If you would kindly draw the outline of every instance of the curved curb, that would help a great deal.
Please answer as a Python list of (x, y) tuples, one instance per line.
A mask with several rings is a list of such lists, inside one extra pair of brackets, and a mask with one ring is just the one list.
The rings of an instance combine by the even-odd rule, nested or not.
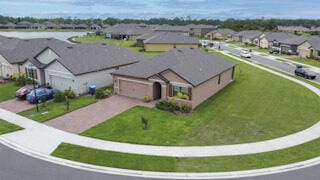
[(187, 173), (165, 172), (158, 172), (148, 171), (132, 170), (100, 166), (82, 163), (68, 160), (51, 156), (46, 154), (38, 153), (20, 146), (16, 144), (11, 143), (0, 136), (0, 143), (10, 148), (27, 155), (35, 158), (56, 164), (60, 165), (88, 171), (106, 174), (118, 175), (123, 176), (129, 176), (145, 178), (173, 179), (228, 179), (250, 177), (268, 175), (287, 172), (301, 169), (313, 166), (320, 164), (320, 157), (296, 163), (285, 165), (268, 168), (258, 169), (253, 170), (235, 171), (228, 172), (206, 173)]

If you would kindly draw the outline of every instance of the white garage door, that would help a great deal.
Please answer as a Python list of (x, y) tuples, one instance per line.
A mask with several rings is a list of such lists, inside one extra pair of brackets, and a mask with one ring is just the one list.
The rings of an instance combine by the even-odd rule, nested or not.
[(128, 81), (124, 80), (120, 80), (119, 83), (119, 94), (125, 96), (141, 99), (143, 99), (147, 94), (148, 87), (147, 84), (146, 84), (135, 82)]
[(52, 87), (61, 91), (63, 91), (67, 89), (72, 86), (72, 79), (68, 78), (66, 78), (58, 76), (51, 75), (49, 76), (51, 84)]

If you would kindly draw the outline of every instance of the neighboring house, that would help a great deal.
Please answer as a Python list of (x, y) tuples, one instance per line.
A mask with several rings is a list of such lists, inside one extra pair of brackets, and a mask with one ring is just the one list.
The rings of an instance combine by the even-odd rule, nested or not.
[(60, 28), (63, 29), (74, 29), (74, 25), (68, 24), (60, 24)]
[(37, 23), (34, 23), (30, 25), (30, 28), (33, 29), (44, 29), (47, 27), (45, 25)]
[(319, 57), (320, 59), (320, 37), (318, 36), (310, 36), (309, 38), (308, 36), (308, 40), (301, 44), (297, 47), (297, 50), (299, 54), (299, 56), (304, 58), (307, 57), (312, 57), (310, 56)]
[(232, 35), (232, 39), (235, 41), (240, 42), (252, 44), (258, 44), (257, 39), (262, 33), (261, 31), (251, 30), (245, 30), (247, 31), (242, 31)]
[[(113, 75), (113, 84), (115, 93), (121, 95), (135, 98), (142, 99), (146, 96), (150, 96), (153, 100), (173, 98), (184, 103), (188, 103), (194, 108), (226, 86), (233, 81), (234, 77), (235, 63), (228, 61), (216, 56), (214, 56), (201, 50), (188, 47), (189, 48), (174, 49), (148, 60), (143, 60), (138, 63), (130, 65), (114, 72)], [(190, 100), (183, 100), (175, 98), (178, 93), (187, 94)]]
[(310, 32), (310, 29), (302, 26), (278, 26), (278, 30), (283, 32), (294, 33), (299, 33)]
[(152, 36), (147, 39), (144, 40), (143, 43), (145, 51), (168, 51), (174, 48), (178, 48), (189, 47), (198, 48), (199, 41), (198, 38), (191, 37), (184, 34), (171, 32), (164, 32), (160, 33), (160, 32)]
[(104, 29), (111, 27), (111, 25), (107, 24), (103, 24), (102, 27)]
[(290, 33), (280, 32), (265, 32), (259, 36), (259, 47), (264, 48), (280, 48), (280, 42), (284, 41), (284, 40), (293, 38), (298, 37), (295, 35)]
[(188, 27), (182, 26), (177, 26), (163, 25), (159, 25), (155, 27), (154, 30), (154, 31), (159, 32), (171, 32), (180, 33), (184, 33), (184, 34), (189, 36), (190, 34), (190, 29)]
[(91, 30), (100, 30), (101, 28), (102, 27), (97, 24), (92, 24), (90, 27)]
[(60, 26), (56, 24), (49, 21), (47, 21), (42, 24), (48, 29), (56, 29), (60, 28)]
[(137, 37), (136, 38), (136, 46), (143, 47), (144, 45), (144, 40), (148, 39), (155, 36), (159, 34), (163, 34), (165, 32), (158, 32), (153, 31), (146, 33)]
[(320, 32), (320, 27), (312, 27), (311, 30), (313, 32)]
[(106, 32), (107, 36), (115, 39), (120, 39), (135, 40), (139, 36), (152, 31), (151, 29), (140, 27), (140, 25), (134, 24), (117, 24), (113, 26), (105, 29), (104, 32)]
[(188, 27), (190, 31), (190, 35), (196, 37), (201, 37), (201, 38), (205, 36), (208, 33), (214, 30), (215, 28), (215, 26), (209, 25), (204, 25), (202, 24), (198, 25), (192, 24), (190, 24), (185, 27)]
[(81, 30), (87, 29), (89, 27), (85, 24), (76, 24), (78, 25), (74, 25), (74, 29)]
[(30, 29), (32, 24), (30, 22), (24, 21), (20, 21), (22, 22), (17, 23), (15, 27), (15, 29)]
[(206, 38), (208, 38), (212, 40), (224, 40), (232, 38), (233, 35), (237, 33), (237, 32), (234, 31), (230, 29), (218, 29), (213, 31), (212, 31), (206, 34)]
[(17, 26), (15, 24), (11, 23), (6, 23), (8, 24), (4, 24), (3, 27), (5, 29), (13, 29)]
[(287, 39), (280, 41), (280, 51), (296, 53), (298, 53), (298, 46), (307, 41), (308, 39), (308, 37), (306, 36), (297, 36), (299, 37), (295, 37), (293, 38)]

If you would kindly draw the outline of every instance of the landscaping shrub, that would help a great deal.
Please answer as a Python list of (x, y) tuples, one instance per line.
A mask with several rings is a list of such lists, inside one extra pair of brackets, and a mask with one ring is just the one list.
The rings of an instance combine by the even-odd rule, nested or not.
[(145, 52), (145, 50), (146, 49), (143, 48), (139, 49), (139, 52)]
[(178, 103), (174, 100), (161, 100), (157, 103), (156, 104), (156, 108), (167, 111), (172, 112), (179, 110), (180, 110), (180, 107)]
[(63, 92), (59, 92), (53, 95), (54, 99), (54, 102), (64, 102), (65, 100), (65, 94)]
[(149, 96), (144, 96), (144, 102), (151, 102), (151, 97)]
[(173, 97), (186, 100), (189, 100), (189, 96), (180, 92), (178, 92), (176, 96)]
[(186, 113), (190, 113), (192, 110), (192, 108), (189, 104), (185, 103), (187, 104), (181, 104), (181, 112)]
[(105, 89), (101, 88), (102, 89), (97, 89), (95, 93), (95, 98), (98, 99), (103, 99), (110, 96), (112, 92), (112, 89), (110, 88)]
[[(14, 83), (18, 86), (23, 86), (29, 84), (33, 84), (33, 80), (28, 78), (24, 76), (14, 76), (14, 75), (9, 78), (14, 81), (16, 82)], [(34, 83), (37, 84), (36, 80)]]
[(74, 91), (71, 90), (71, 87), (68, 87), (70, 88), (64, 91), (64, 96), (65, 96), (71, 99), (74, 99), (76, 96), (74, 92)]

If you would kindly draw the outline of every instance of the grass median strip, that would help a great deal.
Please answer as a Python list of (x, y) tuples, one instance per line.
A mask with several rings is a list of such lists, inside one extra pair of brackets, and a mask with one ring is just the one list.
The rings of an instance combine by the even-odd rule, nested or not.
[(320, 153), (320, 139), (319, 139), (297, 146), (286, 149), (271, 152), (248, 155), (198, 158), (180, 158), (170, 157), (152, 156), (131, 154), (100, 150), (69, 144), (63, 143), (51, 154), (54, 156), (80, 162), (103, 166), (119, 168), (149, 171), (172, 172), (217, 172), (234, 171), (256, 169), (284, 165), (319, 157)]
[(40, 104), (39, 105), (39, 112), (36, 112), (36, 109), (34, 108), (18, 113), (18, 114), (33, 120), (40, 122), (44, 122), (63, 115), (70, 112), (81, 108), (96, 102), (96, 99), (92, 96), (82, 96), (71, 100), (70, 103), (70, 111), (66, 111), (66, 107), (65, 102), (59, 102), (61, 103), (53, 102), (49, 102), (44, 106)]
[(15, 82), (7, 82), (9, 83), (1, 84), (0, 85), (0, 102), (12, 99), (16, 98), (14, 97), (15, 93), (19, 88), (19, 87), (15, 85)]
[(8, 122), (1, 119), (0, 120), (0, 135), (3, 134), (4, 134), (20, 130), (24, 129), (18, 126)]
[[(235, 81), (217, 94), (210, 98), (195, 109), (191, 115), (185, 116), (180, 116), (154, 109), (138, 106), (128, 110), (80, 134), (82, 135), (107, 140), (141, 144), (164, 145), (170, 146), (175, 145), (181, 146), (234, 144), (261, 141), (280, 137), (295, 133), (305, 129), (313, 125), (319, 121), (320, 113), (320, 98), (312, 92), (304, 87), (295, 83), (233, 59), (225, 55), (218, 53), (214, 53), (224, 58), (232, 60), (237, 63)], [(150, 129), (144, 131), (141, 127), (141, 116), (148, 118)]]

